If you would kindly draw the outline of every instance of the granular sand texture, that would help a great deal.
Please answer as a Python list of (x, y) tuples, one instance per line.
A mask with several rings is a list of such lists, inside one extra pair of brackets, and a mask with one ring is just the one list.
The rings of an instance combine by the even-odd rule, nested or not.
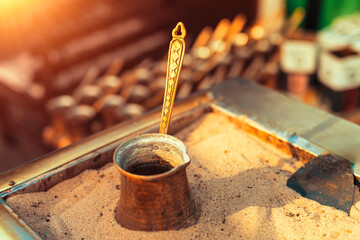
[(180, 132), (175, 136), (186, 143), (191, 162), (186, 171), (196, 200), (201, 206), (201, 216), (197, 224), (186, 229), (176, 231), (146, 232), (135, 231), (126, 229), (117, 224), (114, 213), (119, 196), (120, 182), (120, 174), (111, 163), (98, 170), (87, 170), (75, 177), (58, 184), (46, 192), (30, 193), (10, 197), (7, 202), (23, 219), (45, 239), (169, 239), (360, 239), (360, 191), (356, 186), (354, 202), (349, 217), (346, 213), (305, 198), (286, 186), (286, 181), (302, 164), (286, 154), (240, 129), (225, 116), (219, 114), (211, 113), (206, 115)]

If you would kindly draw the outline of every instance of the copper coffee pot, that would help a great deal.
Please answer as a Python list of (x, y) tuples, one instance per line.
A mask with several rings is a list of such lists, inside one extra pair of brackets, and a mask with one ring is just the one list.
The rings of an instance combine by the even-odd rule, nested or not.
[(186, 168), (190, 163), (190, 159), (186, 152), (186, 147), (184, 143), (174, 137), (164, 134), (144, 134), (131, 139), (120, 145), (116, 151), (114, 158), (115, 164), (121, 175), (120, 199), (116, 211), (116, 219), (120, 225), (128, 229), (148, 231), (155, 231), (177, 229), (188, 227), (196, 223), (198, 219), (197, 211), (194, 199), (187, 179)]
[(168, 129), (179, 77), (184, 55), (185, 45), (184, 39), (186, 32), (183, 23), (178, 23), (172, 33), (173, 38), (170, 43), (164, 100), (160, 126), (159, 134), (146, 134), (135, 137), (124, 142), (117, 148), (114, 154), (114, 163), (120, 172), (121, 176), (120, 198), (115, 216), (118, 223), (122, 226), (129, 229), (147, 231), (154, 231), (178, 229), (187, 227), (196, 223), (199, 217), (195, 202), (187, 179), (186, 168), (190, 163), (190, 159), (186, 152), (186, 147), (184, 143), (176, 138), (166, 134)]

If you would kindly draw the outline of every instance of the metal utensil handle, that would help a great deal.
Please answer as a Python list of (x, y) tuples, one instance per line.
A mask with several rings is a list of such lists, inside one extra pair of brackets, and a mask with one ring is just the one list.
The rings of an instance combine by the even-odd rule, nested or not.
[(166, 134), (169, 126), (172, 111), (173, 107), (173, 103), (175, 98), (178, 81), (183, 61), (185, 49), (185, 44), (184, 39), (186, 32), (183, 22), (179, 22), (173, 30), (172, 35), (173, 38), (169, 46), (168, 63), (167, 67), (166, 84), (163, 105), (160, 126), (159, 133)]

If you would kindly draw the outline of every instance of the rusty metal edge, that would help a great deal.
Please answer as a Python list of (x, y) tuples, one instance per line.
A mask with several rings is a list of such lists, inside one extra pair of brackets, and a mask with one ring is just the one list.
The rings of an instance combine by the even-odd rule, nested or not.
[(314, 154), (315, 156), (326, 153), (332, 153), (348, 159), (353, 165), (354, 175), (360, 180), (360, 126), (321, 110), (310, 106), (247, 80), (241, 79), (237, 79), (232, 81), (227, 81), (215, 87), (211, 93), (216, 108), (220, 109), (228, 114), (237, 116), (246, 115), (258, 129), (274, 134), (281, 139), (291, 144)]
[(290, 142), (288, 138), (285, 137), (287, 132), (272, 125), (265, 121), (255, 118), (257, 117), (248, 113), (246, 114), (240, 110), (234, 108), (222, 102), (215, 101), (211, 106), (214, 111), (218, 112), (231, 117), (234, 123), (240, 127), (240, 128), (249, 133), (255, 135), (262, 140), (269, 143), (283, 152), (293, 156), (295, 158), (305, 163), (312, 159), (312, 158), (322, 154), (326, 153), (327, 151), (321, 147), (303, 138), (298, 138), (296, 142)]

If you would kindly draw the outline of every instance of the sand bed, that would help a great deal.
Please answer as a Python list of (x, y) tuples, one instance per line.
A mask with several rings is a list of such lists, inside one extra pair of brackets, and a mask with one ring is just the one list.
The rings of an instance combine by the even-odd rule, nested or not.
[(238, 128), (225, 117), (217, 114), (207, 114), (175, 136), (186, 143), (192, 162), (186, 171), (196, 199), (201, 205), (201, 217), (197, 224), (189, 228), (177, 231), (151, 232), (140, 232), (124, 229), (115, 222), (114, 213), (119, 196), (120, 182), (119, 174), (111, 163), (98, 170), (88, 170), (73, 178), (57, 185), (46, 192), (24, 194), (11, 197), (6, 202), (45, 239), (187, 239), (348, 239), (358, 239), (360, 235), (360, 190), (355, 186), (355, 199), (349, 216), (343, 212), (302, 197), (296, 192), (285, 186), (289, 176), (300, 167), (301, 163)]

